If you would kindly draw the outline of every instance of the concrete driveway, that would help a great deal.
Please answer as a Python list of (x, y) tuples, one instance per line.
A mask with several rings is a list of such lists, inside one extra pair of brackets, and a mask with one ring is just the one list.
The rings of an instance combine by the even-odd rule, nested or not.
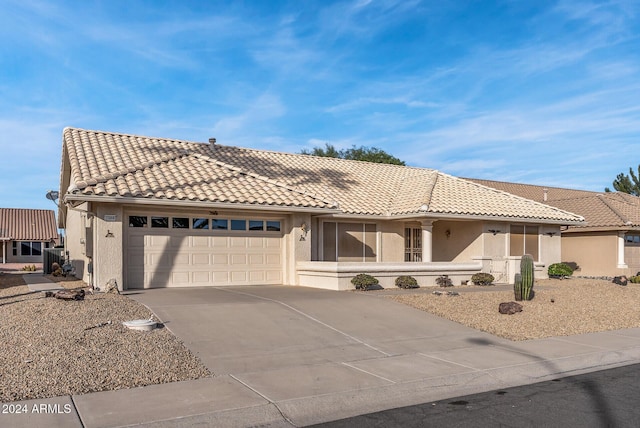
[[(242, 374), (253, 378), (253, 374), (294, 367), (308, 367), (323, 364), (338, 370), (341, 378), (345, 373), (345, 364), (366, 360), (371, 364), (370, 360), (384, 358), (387, 363), (389, 357), (472, 346), (470, 339), (493, 340), (493, 337), (394, 302), (390, 300), (363, 293), (338, 292), (297, 287), (271, 286), (233, 287), (147, 290), (129, 296), (151, 308), (172, 332), (190, 348), (215, 375)], [(356, 377), (363, 377), (361, 370), (349, 369)], [(443, 364), (443, 370), (451, 369), (451, 364)]]
[(520, 342), (511, 342), (440, 318), (393, 301), (375, 292), (339, 292), (298, 287), (272, 286), (173, 289), (154, 289), (131, 293), (130, 297), (150, 307), (173, 333), (179, 337), (215, 375), (211, 380), (231, 387), (242, 386), (256, 395), (251, 397), (276, 410), (275, 421), (286, 421), (286, 425), (302, 426), (390, 408), (428, 402), (444, 398), (552, 379), (569, 372), (589, 371), (636, 362), (640, 353), (638, 345), (640, 329), (629, 330), (624, 334), (608, 333)]
[(394, 408), (424, 403), (435, 405), (447, 398), (521, 385), (640, 362), (640, 328), (518, 342), (501, 339), (434, 316), (387, 299), (382, 292), (337, 292), (297, 287), (271, 286), (246, 287), (136, 290), (126, 294), (150, 307), (161, 319), (213, 372), (214, 376), (195, 380), (21, 402), (30, 409), (44, 405), (70, 411), (57, 414), (2, 415), (0, 425), (20, 427), (77, 427), (94, 428), (132, 426), (157, 428), (203, 426), (229, 427), (268, 426), (280, 427), (303, 426)]

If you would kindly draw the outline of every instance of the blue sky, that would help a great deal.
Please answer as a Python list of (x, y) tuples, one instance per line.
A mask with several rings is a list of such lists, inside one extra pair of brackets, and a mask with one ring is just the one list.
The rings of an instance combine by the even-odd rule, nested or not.
[(620, 173), (640, 164), (640, 1), (429, 1), (406, 0), (302, 1), (64, 1), (0, 0), (0, 144), (3, 153), (0, 174), (1, 207), (55, 208), (43, 195), (59, 185), (62, 129), (67, 126), (205, 142), (215, 136), (220, 144), (293, 152), (329, 143), (341, 148), (364, 145), (381, 148), (415, 166), (434, 168), (453, 175), (602, 191)]

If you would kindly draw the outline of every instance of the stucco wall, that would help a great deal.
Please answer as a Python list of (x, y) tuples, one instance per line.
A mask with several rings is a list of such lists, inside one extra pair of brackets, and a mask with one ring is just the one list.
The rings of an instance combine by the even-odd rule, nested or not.
[(74, 267), (77, 276), (90, 285), (92, 280), (89, 274), (89, 261), (92, 256), (92, 247), (93, 235), (92, 231), (93, 223), (93, 218), (85, 212), (89, 209), (89, 205), (85, 203), (73, 209), (66, 209), (65, 249), (68, 251), (71, 263)]
[(613, 276), (625, 273), (623, 269), (617, 268), (618, 246), (618, 233), (614, 232), (570, 233), (564, 233), (561, 238), (562, 244), (562, 261), (568, 263), (576, 263), (580, 269), (573, 273), (577, 276)]
[(433, 233), (432, 237), (433, 247), (433, 262), (471, 262), (473, 258), (483, 254), (482, 235), (483, 228), (481, 222), (447, 221), (440, 220), (433, 223)]
[[(114, 278), (117, 282), (118, 286), (121, 290), (127, 287), (123, 282), (123, 210), (121, 206), (117, 204), (102, 204), (96, 206), (94, 210), (97, 216), (93, 219), (94, 223), (94, 255), (93, 259), (94, 283), (97, 287), (103, 288), (110, 279)], [(107, 221), (105, 216), (115, 216), (115, 221)]]

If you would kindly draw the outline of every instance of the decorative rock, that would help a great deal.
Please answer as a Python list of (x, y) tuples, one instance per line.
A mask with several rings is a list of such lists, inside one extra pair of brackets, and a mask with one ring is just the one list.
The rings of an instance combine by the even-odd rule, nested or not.
[(628, 278), (625, 276), (617, 276), (615, 277), (614, 277), (612, 282), (619, 285), (624, 286), (626, 286), (628, 283)]
[(49, 291), (45, 292), (45, 297), (54, 297), (58, 299), (65, 300), (84, 300), (85, 296), (85, 291), (82, 289), (65, 289), (54, 292)]
[(511, 315), (522, 311), (522, 305), (518, 303), (514, 302), (504, 302), (499, 304), (499, 312), (502, 314), (506, 314)]

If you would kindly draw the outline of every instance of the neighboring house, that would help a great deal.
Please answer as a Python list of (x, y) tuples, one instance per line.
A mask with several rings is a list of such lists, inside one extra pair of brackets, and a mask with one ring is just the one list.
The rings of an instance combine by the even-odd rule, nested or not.
[(66, 225), (66, 244), (76, 271), (99, 288), (114, 277), (121, 288), (172, 287), (247, 284), (286, 284), (338, 289), (354, 288), (349, 281), (356, 273), (368, 273), (380, 278), (382, 286), (392, 287), (397, 275), (414, 275), (421, 285), (433, 285), (438, 276), (447, 274), (458, 284), (478, 271), (493, 272), (499, 282), (510, 282), (524, 253), (533, 254), (543, 275), (547, 264), (560, 261), (560, 227), (580, 224), (583, 219), (575, 214), (429, 169), (273, 152), (219, 145), (212, 138), (208, 144), (68, 128), (63, 131), (60, 223)]
[(0, 208), (0, 241), (2, 245), (2, 263), (43, 263), (43, 249), (54, 246), (59, 239), (55, 216), (55, 212), (51, 210)]
[(622, 192), (596, 192), (513, 183), (475, 179), (469, 179), (475, 182), (579, 214), (585, 218), (584, 225), (570, 225), (562, 230), (562, 261), (576, 265), (578, 269), (574, 274), (581, 276), (605, 276), (634, 275), (640, 271), (640, 198)]

